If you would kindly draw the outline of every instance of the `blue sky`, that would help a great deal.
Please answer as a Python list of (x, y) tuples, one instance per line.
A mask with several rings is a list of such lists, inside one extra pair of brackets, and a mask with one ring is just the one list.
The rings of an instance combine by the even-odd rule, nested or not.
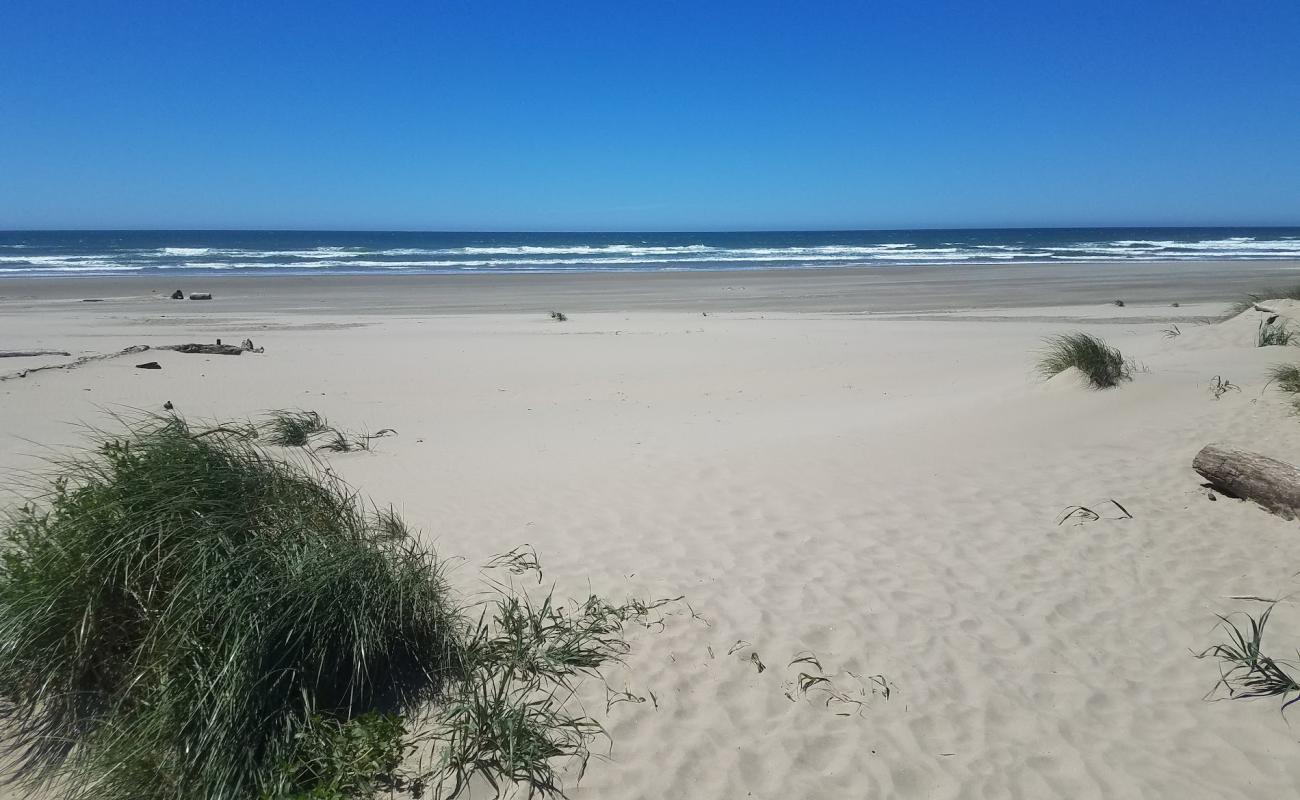
[(0, 1), (0, 228), (65, 227), (430, 229), (435, 230), (659, 230), (1167, 224), (1300, 224), (1300, 2), (895, 2), (891, 3), (635, 2), (200, 2)]

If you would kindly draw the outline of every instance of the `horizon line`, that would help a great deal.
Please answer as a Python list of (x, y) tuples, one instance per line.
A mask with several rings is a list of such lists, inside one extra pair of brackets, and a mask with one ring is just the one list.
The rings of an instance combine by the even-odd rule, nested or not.
[(126, 227), (107, 228), (81, 227), (0, 228), (0, 234), (43, 233), (241, 233), (254, 232), (277, 233), (387, 233), (420, 234), (509, 235), (581, 235), (614, 234), (658, 235), (671, 234), (792, 233), (879, 233), (929, 231), (1018, 231), (1129, 230), (1155, 229), (1182, 230), (1247, 229), (1251, 230), (1300, 229), (1300, 223), (1287, 224), (1268, 224), (1086, 225), (942, 226), (860, 228), (751, 228), (717, 229), (455, 229), (314, 227), (182, 227), (178, 228)]

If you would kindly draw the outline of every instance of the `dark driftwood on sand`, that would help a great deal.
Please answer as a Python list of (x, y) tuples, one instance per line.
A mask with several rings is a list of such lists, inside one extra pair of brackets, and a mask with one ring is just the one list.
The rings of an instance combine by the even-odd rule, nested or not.
[(70, 352), (51, 350), (34, 350), (30, 351), (0, 351), (0, 358), (21, 357), (52, 356), (70, 356)]
[(205, 344), (190, 343), (177, 345), (159, 346), (154, 349), (169, 350), (191, 354), (241, 355), (246, 350), (242, 347), (222, 344)]
[(1286, 519), (1300, 518), (1300, 469), (1290, 464), (1251, 452), (1212, 444), (1205, 447), (1193, 459), (1193, 469), (1208, 480), (1211, 486), (1229, 495), (1253, 501), (1269, 511)]
[(146, 345), (138, 345), (129, 347), (117, 352), (84, 356), (67, 363), (38, 366), (11, 373), (0, 375), (0, 382), (18, 378), (24, 378), (33, 373), (55, 369), (64, 370), (73, 369), (97, 361), (143, 352), (151, 349)]

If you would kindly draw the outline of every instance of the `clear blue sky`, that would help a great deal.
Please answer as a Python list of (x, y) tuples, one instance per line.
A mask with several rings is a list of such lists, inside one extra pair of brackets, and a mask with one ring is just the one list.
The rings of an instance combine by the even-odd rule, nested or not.
[(1300, 2), (1028, 2), (674, 2), (654, 1), (250, 2), (3, 0), (0, 4), (0, 227), (257, 227), (466, 230), (651, 230), (1166, 224), (1300, 224)]

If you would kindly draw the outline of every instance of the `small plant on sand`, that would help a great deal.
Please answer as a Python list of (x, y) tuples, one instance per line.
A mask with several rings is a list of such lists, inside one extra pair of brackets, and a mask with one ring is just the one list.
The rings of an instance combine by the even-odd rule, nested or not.
[(568, 319), (567, 315), (562, 312), (556, 311), (551, 311), (550, 316), (554, 321), (563, 322), (567, 321)]
[(1240, 387), (1219, 375), (1215, 375), (1209, 383), (1210, 391), (1213, 395), (1215, 400), (1219, 400), (1223, 395), (1230, 391), (1235, 391), (1240, 392)]
[(1296, 336), (1296, 332), (1290, 329), (1284, 321), (1280, 321), (1276, 315), (1260, 322), (1257, 334), (1257, 347), (1276, 346), (1285, 346), (1290, 345)]
[(1162, 329), (1162, 334), (1165, 339), (1172, 339), (1181, 335), (1181, 330), (1177, 324), (1173, 324), (1168, 328)]
[(322, 415), (314, 411), (300, 410), (275, 410), (266, 413), (266, 418), (262, 425), (262, 431), (268, 443), (276, 446), (293, 447), (307, 447), (315, 437), (333, 430)]
[[(494, 583), (485, 600), (466, 604), (452, 595), (437, 557), (422, 548), (392, 510), (377, 511), (309, 455), (289, 463), (260, 448), (256, 431), (240, 426), (193, 427), (177, 416), (130, 420), (124, 433), (99, 436), (94, 450), (61, 458), (45, 491), (0, 521), (0, 742), (8, 767), (29, 789), (75, 800), (272, 800), (370, 800), (378, 791), (457, 798), (477, 779), (505, 790), (519, 782), (530, 796), (561, 794), (558, 759), (586, 759), (601, 727), (571, 702), (581, 683), (628, 652), (623, 626), (663, 624), (653, 611), (671, 601), (610, 603), (593, 596), (581, 604), (532, 599), (508, 585)], [(400, 769), (405, 758), (424, 747), (433, 767), (412, 773)], [(541, 569), (519, 550), (511, 563)]]
[(1300, 395), (1300, 366), (1288, 364), (1281, 364), (1271, 367), (1267, 374), (1271, 382), (1275, 382), (1281, 391)]
[(1115, 300), (1114, 305), (1121, 308), (1125, 307), (1125, 301), (1121, 300)]
[(882, 673), (864, 677), (849, 670), (842, 671), (858, 685), (854, 686), (845, 685), (849, 682), (841, 679), (835, 671), (828, 672), (816, 655), (807, 650), (797, 654), (787, 665), (787, 669), (796, 667), (800, 670), (794, 681), (788, 683), (785, 697), (792, 702), (807, 698), (815, 693), (826, 709), (834, 709), (836, 716), (864, 715), (870, 701), (878, 696), (887, 702), (897, 688)]
[(1098, 389), (1111, 388), (1132, 377), (1132, 365), (1126, 360), (1118, 349), (1087, 333), (1069, 333), (1048, 338), (1038, 365), (1038, 373), (1044, 378), (1050, 378), (1070, 368), (1076, 368), (1087, 378), (1091, 386)]
[[(1076, 525), (1099, 520), (1102, 518), (1100, 513), (1092, 508), (1079, 505), (1067, 507), (1059, 516), (1057, 523), (1058, 527), (1068, 521), (1073, 520)], [(1120, 515), (1108, 518), (1117, 520), (1128, 519), (1133, 519), (1133, 515), (1129, 512), (1127, 508), (1112, 498), (1105, 500), (1118, 511)]]
[[(1231, 698), (1285, 697), (1291, 693), (1300, 692), (1300, 685), (1295, 676), (1296, 666), (1295, 662), (1276, 659), (1265, 654), (1262, 649), (1265, 628), (1274, 606), (1270, 605), (1259, 617), (1244, 613), (1246, 624), (1244, 628), (1232, 621), (1231, 617), (1220, 615), (1220, 627), (1227, 635), (1227, 641), (1213, 646), (1198, 654), (1198, 658), (1215, 657), (1220, 662), (1220, 680), (1211, 691), (1211, 696), (1220, 688), (1225, 689)], [(1283, 702), (1282, 711), (1300, 699), (1299, 695)]]
[(370, 450), (372, 440), (397, 434), (395, 430), (388, 428), (382, 429), (373, 434), (353, 434), (330, 425), (324, 416), (315, 411), (299, 410), (277, 410), (268, 412), (258, 430), (268, 443), (277, 446), (306, 448), (317, 442), (314, 449), (332, 452), (351, 452), (355, 450)]

